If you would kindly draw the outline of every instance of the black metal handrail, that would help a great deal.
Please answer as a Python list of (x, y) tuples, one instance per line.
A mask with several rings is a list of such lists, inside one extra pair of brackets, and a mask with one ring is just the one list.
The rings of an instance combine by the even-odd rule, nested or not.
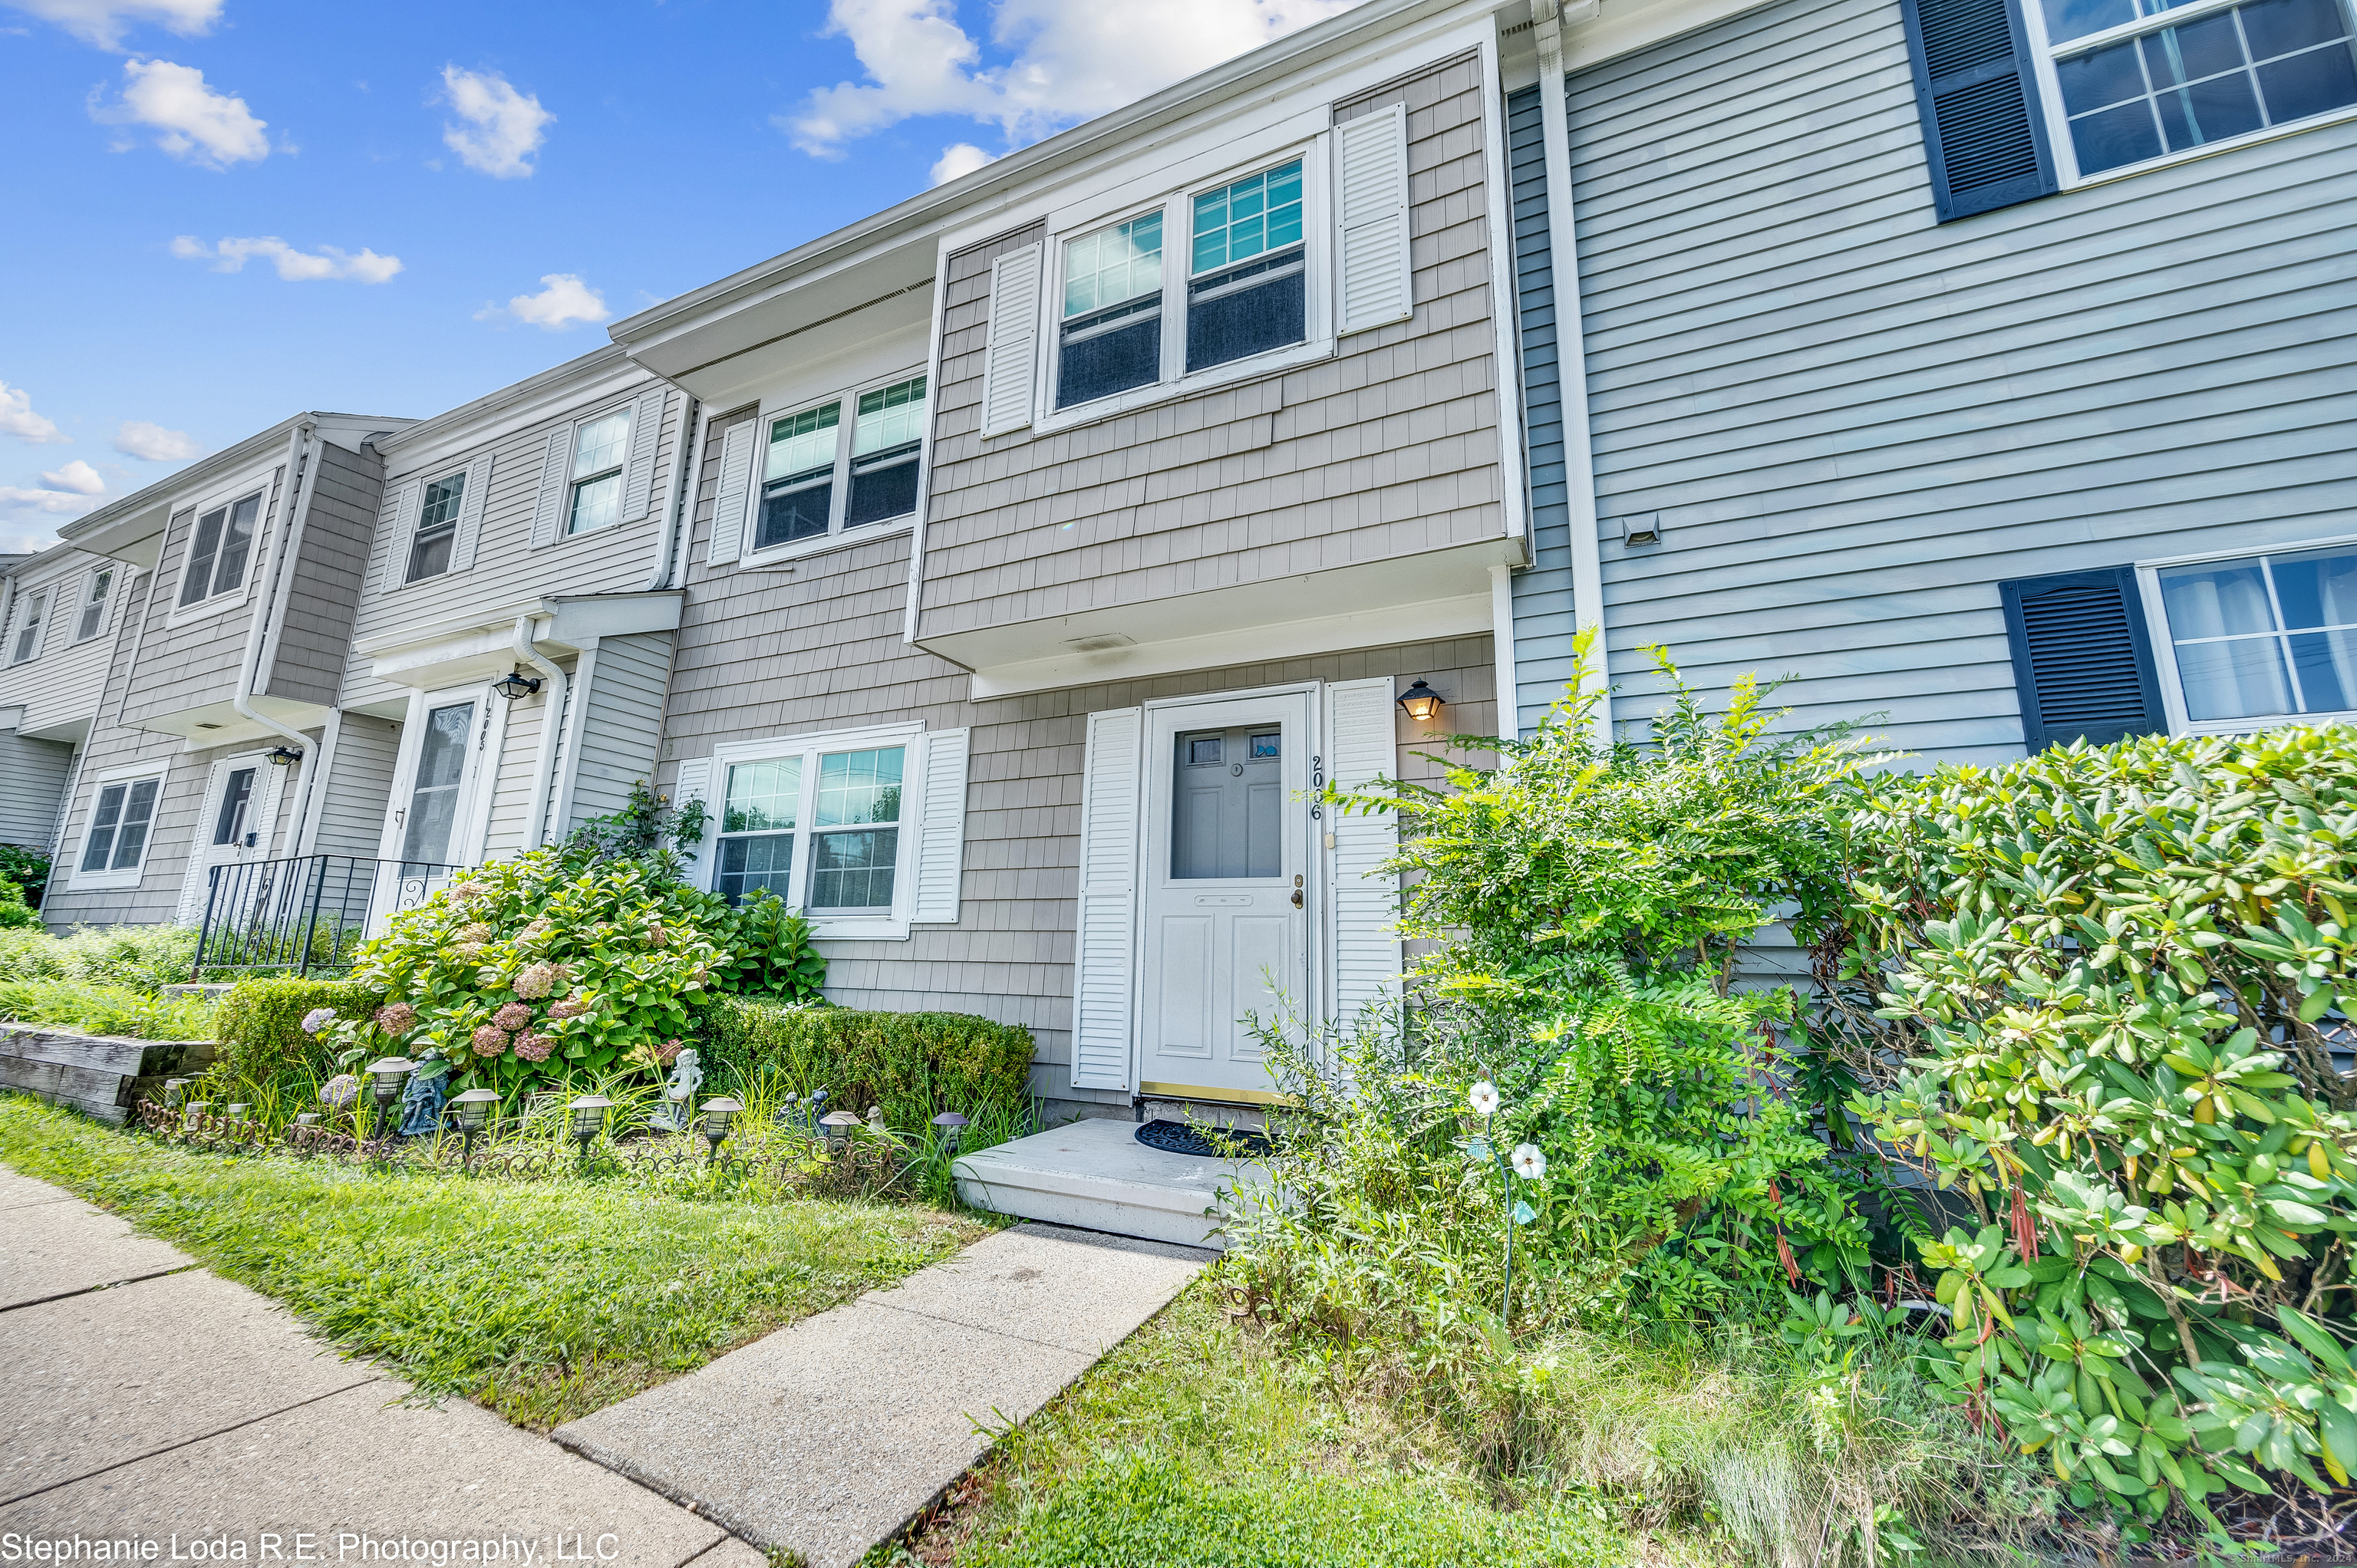
[(291, 971), (298, 974), (350, 968), (371, 926), (394, 911), (417, 907), (467, 866), (316, 854), (212, 867), (193, 972), (200, 979), (209, 972)]

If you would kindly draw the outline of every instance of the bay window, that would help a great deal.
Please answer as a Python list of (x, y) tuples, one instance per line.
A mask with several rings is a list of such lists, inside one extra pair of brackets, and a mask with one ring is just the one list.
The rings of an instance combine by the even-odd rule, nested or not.
[(185, 607), (242, 587), (264, 497), (260, 491), (202, 511), (196, 521), (178, 604)]

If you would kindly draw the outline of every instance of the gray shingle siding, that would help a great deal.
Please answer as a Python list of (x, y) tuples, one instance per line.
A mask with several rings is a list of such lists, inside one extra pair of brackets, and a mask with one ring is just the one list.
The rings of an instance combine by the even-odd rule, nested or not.
[(1746, 671), (1796, 677), (1781, 694), (1808, 723), (1888, 711), (1878, 731), (1921, 753), (1992, 762), (2020, 754), (2022, 729), (1996, 584), (2007, 578), (2347, 532), (2357, 495), (2357, 379), (2349, 369), (2357, 282), (2346, 265), (2357, 214), (2357, 124), (2330, 125), (1936, 226), (1898, 7), (1887, 0), (1787, 0), (1569, 78), (1569, 113), (1599, 513), (1660, 512), (1664, 543), (1624, 549), (1608, 525), (1601, 547), (1612, 666), (1624, 719), (1651, 711), (1644, 643), (1665, 642), (1693, 677), (1714, 687)]

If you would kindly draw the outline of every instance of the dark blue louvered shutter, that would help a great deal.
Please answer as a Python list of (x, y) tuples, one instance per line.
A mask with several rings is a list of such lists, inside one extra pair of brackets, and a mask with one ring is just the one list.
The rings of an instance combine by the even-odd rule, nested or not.
[(2164, 732), (2167, 726), (2135, 568), (2119, 566), (2000, 583), (2028, 749), (2032, 754), (2081, 738), (2098, 746), (2136, 735)]
[(2016, 0), (1900, 0), (1938, 220), (1943, 222), (2050, 194), (2058, 188), (2025, 30)]

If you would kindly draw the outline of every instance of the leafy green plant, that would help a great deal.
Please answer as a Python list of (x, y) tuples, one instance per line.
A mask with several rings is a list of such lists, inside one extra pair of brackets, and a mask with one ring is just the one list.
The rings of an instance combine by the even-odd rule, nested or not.
[(577, 825), (564, 842), (563, 854), (567, 865), (577, 867), (600, 860), (632, 859), (647, 865), (661, 880), (682, 881), (684, 865), (696, 859), (692, 846), (702, 840), (708, 813), (704, 800), (694, 798), (677, 807), (651, 789), (645, 779), (635, 780), (623, 808), (609, 815), (590, 819)]
[(366, 1022), (383, 1003), (382, 993), (358, 983), (285, 976), (248, 979), (234, 985), (219, 1004), (214, 1037), (221, 1043), (212, 1071), (226, 1081), (258, 1087), (325, 1081), (336, 1069), (336, 1038), (327, 1034), (327, 1026), (339, 1019)]
[(193, 928), (172, 926), (78, 927), (65, 937), (53, 937), (37, 929), (0, 931), (0, 978), (75, 980), (154, 991), (167, 984), (188, 983), (199, 933)]
[(48, 854), (28, 846), (0, 843), (0, 880), (16, 884), (21, 888), (28, 904), (38, 908), (45, 890), (51, 865)]
[(31, 929), (40, 928), (43, 923), (38, 914), (27, 903), (25, 889), (4, 877), (0, 877), (0, 929)]
[(168, 1000), (129, 987), (66, 980), (0, 980), (0, 1020), (63, 1027), (92, 1035), (154, 1040), (197, 1040), (212, 1038), (216, 1022), (214, 1005), (199, 995)]
[(992, 1114), (1010, 1122), (1031, 1116), (1027, 1083), (1034, 1046), (1029, 1031), (964, 1014), (871, 1012), (740, 998), (721, 1001), (704, 1017), (708, 1064), (747, 1079), (768, 1072), (795, 1096), (825, 1089), (830, 1107), (862, 1114), (870, 1104), (882, 1108), (888, 1125), (902, 1136), (921, 1141), (931, 1136), (931, 1117), (952, 1109), (978, 1122)]

